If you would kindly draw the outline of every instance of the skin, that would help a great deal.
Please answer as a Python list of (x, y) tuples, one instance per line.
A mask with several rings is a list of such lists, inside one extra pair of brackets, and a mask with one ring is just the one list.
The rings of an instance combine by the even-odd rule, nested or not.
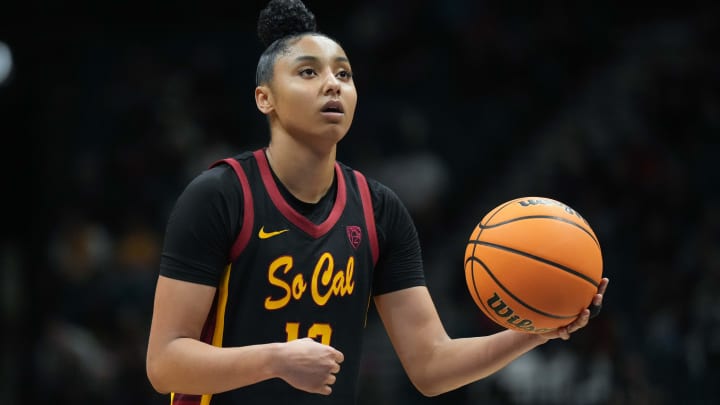
[[(347, 133), (352, 122), (357, 101), (357, 93), (351, 75), (351, 68), (346, 55), (337, 43), (323, 36), (308, 35), (299, 40), (285, 56), (278, 58), (274, 71), (273, 83), (256, 87), (255, 94), (256, 104), (261, 112), (269, 117), (271, 138), (267, 153), (271, 166), (282, 182), (296, 197), (305, 202), (317, 202), (329, 189), (333, 180), (337, 144)], [(322, 114), (323, 106), (333, 99), (342, 105), (344, 114)]]
[[(330, 395), (344, 356), (336, 349), (307, 338), (287, 342), (238, 347), (215, 347), (198, 341), (215, 293), (215, 288), (159, 276), (157, 286), (147, 356), (147, 374), (157, 392), (181, 392), (189, 394), (218, 393), (278, 377), (297, 389), (326, 395)], [(357, 103), (357, 93), (350, 73), (351, 68), (344, 51), (336, 42), (320, 35), (306, 35), (291, 46), (290, 52), (279, 57), (275, 64), (273, 82), (256, 87), (255, 96), (258, 109), (269, 118), (271, 138), (267, 151), (269, 162), (280, 180), (290, 192), (302, 201), (317, 202), (332, 185), (337, 144), (349, 130)], [(451, 339), (446, 332), (426, 287), (414, 287), (374, 297), (376, 307), (406, 373), (420, 392), (428, 396), (434, 396), (457, 388), (490, 375), (521, 355), (551, 339), (569, 339), (570, 335), (588, 324), (589, 311), (585, 310), (568, 326), (543, 334), (529, 334), (508, 330), (491, 335), (471, 338)], [(609, 280), (603, 279), (592, 303), (600, 306)], [(330, 100), (342, 106), (343, 113), (328, 113), (322, 111)]]

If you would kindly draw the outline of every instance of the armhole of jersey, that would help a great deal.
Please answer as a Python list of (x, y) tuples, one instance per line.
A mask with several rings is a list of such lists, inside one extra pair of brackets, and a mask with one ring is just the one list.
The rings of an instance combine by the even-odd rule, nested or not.
[(354, 171), (359, 188), (366, 225), (369, 235), (369, 241), (371, 249), (373, 261), (373, 265), (377, 264), (379, 253), (378, 241), (372, 200), (368, 184), (366, 179), (363, 174), (357, 171)]
[(243, 219), (240, 231), (231, 249), (229, 259), (229, 263), (234, 262), (247, 245), (251, 237), (254, 218), (254, 213), (253, 200), (251, 190), (247, 176), (244, 170), (238, 161), (232, 158), (227, 158), (214, 163), (211, 167), (223, 162), (228, 164), (232, 167), (238, 178), (242, 188), (243, 196)]

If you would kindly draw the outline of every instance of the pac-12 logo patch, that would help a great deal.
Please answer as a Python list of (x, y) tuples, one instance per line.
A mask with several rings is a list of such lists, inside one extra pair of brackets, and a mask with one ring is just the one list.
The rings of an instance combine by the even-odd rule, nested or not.
[(347, 235), (350, 243), (354, 249), (357, 249), (361, 242), (362, 238), (362, 232), (360, 226), (347, 226), (346, 229)]

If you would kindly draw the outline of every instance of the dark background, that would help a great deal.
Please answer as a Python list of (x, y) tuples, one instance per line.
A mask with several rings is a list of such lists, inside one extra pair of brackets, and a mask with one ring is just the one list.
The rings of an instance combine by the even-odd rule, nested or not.
[[(428, 284), (449, 333), (456, 338), (498, 331), (473, 304), (465, 287), (462, 264), (465, 240), (478, 220), (494, 206), (515, 197), (537, 195), (559, 199), (579, 211), (594, 228), (603, 248), (606, 275), (612, 280), (602, 315), (568, 342), (552, 342), (524, 356), (496, 375), (436, 398), (422, 398), (408, 382), (374, 313), (368, 324), (362, 382), (362, 404), (633, 404), (716, 403), (720, 397), (720, 214), (717, 160), (720, 147), (720, 9), (716, 2), (648, 3), (608, 2), (358, 1), (306, 1), (324, 32), (339, 40), (350, 57), (360, 98), (354, 124), (338, 151), (338, 158), (395, 189), (416, 219), (424, 251)], [(13, 51), (14, 71), (0, 87), (0, 126), (4, 201), (1, 250), (3, 335), (0, 392), (4, 404), (162, 404), (169, 399), (153, 392), (145, 376), (144, 357), (162, 235), (170, 208), (186, 183), (212, 161), (267, 143), (266, 122), (253, 103), (254, 71), (261, 49), (254, 31), (257, 14), (266, 2), (175, 2), (149, 1), (72, 2), (41, 1), (1, 5), (0, 38)]]

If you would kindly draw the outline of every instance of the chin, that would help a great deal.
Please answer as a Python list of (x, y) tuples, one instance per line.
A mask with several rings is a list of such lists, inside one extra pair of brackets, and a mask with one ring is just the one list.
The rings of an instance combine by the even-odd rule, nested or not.
[(343, 139), (349, 130), (349, 127), (341, 125), (333, 125), (323, 129), (319, 132), (320, 136), (325, 139), (334, 140), (336, 143)]
[(335, 132), (328, 132), (320, 136), (330, 144), (336, 144), (340, 142), (345, 136), (346, 135), (346, 131), (339, 131)]

